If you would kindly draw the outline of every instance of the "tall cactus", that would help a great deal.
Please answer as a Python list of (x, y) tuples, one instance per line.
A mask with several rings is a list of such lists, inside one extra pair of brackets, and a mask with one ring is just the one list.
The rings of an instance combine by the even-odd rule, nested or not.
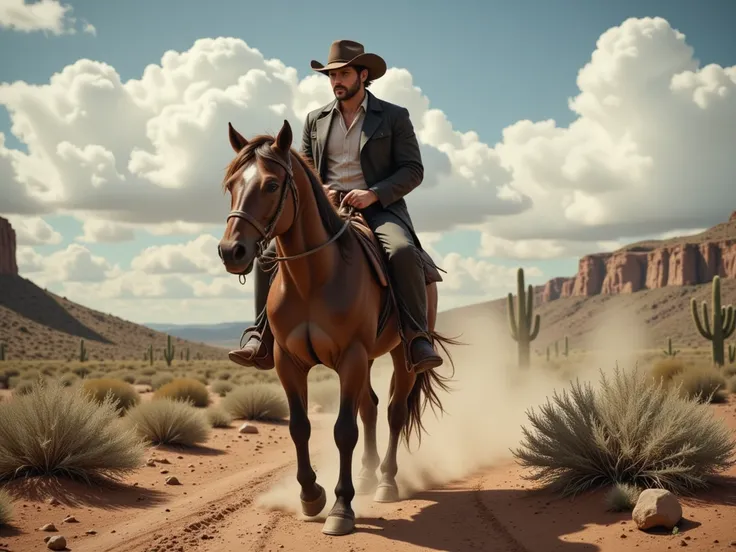
[(172, 344), (171, 336), (169, 334), (167, 337), (167, 346), (165, 350), (164, 348), (163, 355), (164, 353), (164, 358), (168, 366), (170, 366), (175, 354), (175, 348)]
[(730, 363), (732, 363), (736, 362), (736, 344), (734, 345), (729, 345), (728, 348), (728, 358)]
[(513, 298), (513, 294), (509, 293), (507, 307), (509, 324), (512, 337), (517, 342), (518, 350), (518, 363), (521, 368), (528, 368), (530, 359), (530, 343), (537, 337), (539, 330), (540, 318), (539, 314), (533, 316), (533, 288), (530, 284), (525, 292), (524, 271), (520, 267), (517, 272), (517, 308), (515, 313)]
[(712, 283), (712, 303), (713, 307), (712, 320), (709, 316), (707, 302), (702, 302), (702, 322), (698, 314), (697, 305), (695, 299), (691, 299), (691, 310), (693, 319), (700, 334), (712, 342), (712, 357), (713, 363), (720, 366), (724, 366), (724, 343), (733, 333), (736, 328), (736, 316), (732, 305), (721, 307), (721, 288), (719, 276), (714, 276)]
[(0, 361), (4, 361), (5, 359), (6, 346), (5, 343), (0, 343)]

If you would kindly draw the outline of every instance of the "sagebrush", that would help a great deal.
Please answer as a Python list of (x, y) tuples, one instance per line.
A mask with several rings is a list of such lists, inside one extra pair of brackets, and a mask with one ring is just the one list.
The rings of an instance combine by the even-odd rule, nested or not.
[(253, 384), (236, 387), (225, 396), (221, 405), (236, 419), (275, 421), (288, 417), (289, 412), (288, 404), (281, 388), (273, 384)]
[(710, 477), (734, 465), (732, 458), (736, 444), (730, 431), (721, 420), (716, 419), (707, 405), (682, 397), (676, 386), (666, 386), (637, 369), (625, 371), (616, 368), (613, 379), (601, 374), (600, 389), (595, 393), (590, 384), (583, 385), (577, 380), (560, 394), (555, 392), (552, 400), (541, 406), (539, 413), (532, 411), (527, 414), (533, 429), (522, 427), (523, 436), (522, 445), (512, 452), (520, 464), (533, 470), (528, 479), (539, 481), (564, 495), (575, 494), (597, 486), (623, 483), (642, 488), (664, 488), (678, 494), (687, 494), (708, 486)]
[(94, 400), (80, 387), (64, 387), (58, 380), (37, 381), (28, 393), (0, 403), (0, 480), (29, 475), (63, 475), (88, 481), (95, 477), (119, 478), (140, 466), (144, 455), (144, 445), (136, 435), (121, 424), (113, 398), (109, 396), (99, 403)]
[(209, 422), (202, 411), (193, 406), (188, 401), (159, 398), (146, 402), (142, 402), (127, 412), (126, 420), (142, 438), (153, 444), (177, 444), (187, 446), (193, 446), (205, 442), (209, 436), (210, 426)]

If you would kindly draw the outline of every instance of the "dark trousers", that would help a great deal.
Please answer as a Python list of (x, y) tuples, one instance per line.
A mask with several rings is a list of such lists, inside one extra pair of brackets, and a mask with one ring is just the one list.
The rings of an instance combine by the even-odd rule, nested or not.
[[(424, 266), (419, 252), (411, 233), (396, 215), (377, 204), (373, 204), (361, 212), (383, 249), (387, 263), (389, 274), (399, 308), (402, 329), (408, 342), (418, 335), (428, 335), (426, 284)], [(254, 262), (255, 303), (256, 325), (262, 332), (267, 322), (265, 309), (272, 273), (265, 272), (258, 261)], [(275, 255), (275, 239), (267, 249), (267, 255)]]

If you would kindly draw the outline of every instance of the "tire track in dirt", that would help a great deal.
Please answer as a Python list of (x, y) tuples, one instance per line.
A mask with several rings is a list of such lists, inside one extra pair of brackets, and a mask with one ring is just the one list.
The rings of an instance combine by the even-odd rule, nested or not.
[(249, 470), (234, 475), (243, 475), (243, 481), (235, 488), (221, 495), (214, 495), (206, 504), (196, 507), (195, 512), (190, 506), (189, 513), (175, 519), (156, 520), (144, 515), (134, 519), (131, 525), (123, 529), (137, 531), (133, 536), (119, 537), (104, 545), (96, 540), (94, 552), (109, 552), (121, 550), (121, 545), (127, 552), (181, 552), (205, 543), (217, 532), (219, 527), (237, 512), (252, 505), (257, 495), (264, 490), (274, 477), (281, 475), (293, 465), (293, 458), (273, 467), (255, 477), (249, 477)]
[(527, 548), (516, 539), (503, 523), (498, 520), (491, 510), (483, 501), (481, 493), (484, 488), (483, 486), (484, 480), (482, 476), (477, 482), (473, 489), (473, 501), (480, 518), (489, 529), (489, 534), (493, 537), (496, 542), (500, 540), (505, 548), (501, 548), (506, 552), (529, 552)]

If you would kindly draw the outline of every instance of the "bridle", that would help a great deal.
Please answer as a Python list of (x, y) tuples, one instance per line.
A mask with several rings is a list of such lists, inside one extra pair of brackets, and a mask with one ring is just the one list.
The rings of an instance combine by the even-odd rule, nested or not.
[[(272, 234), (285, 208), (288, 191), (291, 190), (294, 200), (294, 219), (298, 218), (300, 202), (293, 171), (290, 154), (287, 162), (273, 152), (270, 147), (255, 152), (257, 156), (261, 156), (280, 165), (284, 170), (286, 175), (281, 187), (281, 193), (275, 213), (265, 227), (252, 215), (242, 210), (236, 209), (231, 210), (226, 220), (234, 217), (244, 220), (250, 224), (257, 230), (261, 237), (256, 243), (257, 252), (255, 257), (263, 264), (271, 264), (270, 268), (263, 268), (267, 271), (273, 270), (278, 262), (288, 261), (305, 257), (318, 251), (336, 241), (344, 232), (350, 224), (351, 212), (349, 214), (340, 230), (324, 243), (317, 247), (291, 256), (274, 256), (264, 255), (269, 243), (274, 238)], [(246, 281), (245, 270), (239, 274), (239, 282), (244, 285)]]

